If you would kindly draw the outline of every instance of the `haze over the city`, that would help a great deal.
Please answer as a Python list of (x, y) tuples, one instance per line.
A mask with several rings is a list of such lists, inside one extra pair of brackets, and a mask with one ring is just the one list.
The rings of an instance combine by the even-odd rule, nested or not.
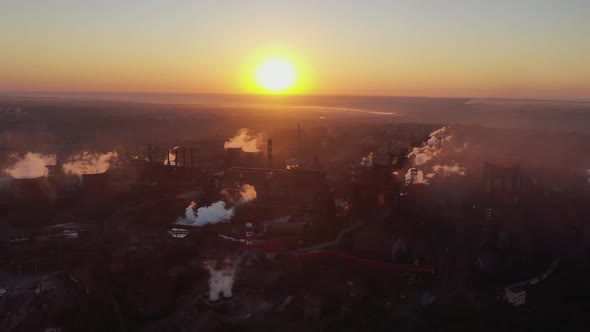
[(283, 92), (302, 94), (430, 96), (518, 98), (582, 100), (590, 99), (590, 44), (587, 39), (590, 31), (590, 1), (529, 0), (517, 1), (337, 1), (73, 1), (30, 1), (8, 0), (0, 2), (0, 91), (74, 91), (192, 93), (258, 93), (276, 89), (263, 89), (255, 77), (256, 68), (270, 58), (278, 57), (287, 61), (296, 74), (296, 82)]

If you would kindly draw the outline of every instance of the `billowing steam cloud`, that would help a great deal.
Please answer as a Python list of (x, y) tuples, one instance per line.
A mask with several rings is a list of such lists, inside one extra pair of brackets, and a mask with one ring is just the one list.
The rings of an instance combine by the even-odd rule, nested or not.
[(412, 151), (406, 156), (409, 158), (413, 156), (414, 158), (414, 166), (419, 166), (424, 164), (431, 160), (440, 154), (442, 149), (442, 142), (448, 142), (451, 140), (451, 136), (447, 136), (443, 135), (447, 132), (447, 127), (443, 127), (431, 133), (427, 142), (424, 146), (420, 147), (414, 147)]
[(248, 203), (255, 199), (257, 195), (255, 188), (252, 185), (246, 184), (238, 188), (237, 194), (233, 195), (225, 190), (221, 193), (226, 197), (227, 203), (223, 201), (219, 201), (207, 206), (198, 208), (195, 212), (196, 204), (194, 201), (186, 208), (184, 217), (177, 220), (177, 223), (182, 224), (196, 226), (202, 226), (216, 223), (229, 221), (233, 216), (235, 212), (235, 207)]
[(420, 170), (416, 168), (409, 168), (405, 175), (405, 183), (406, 185), (413, 184), (422, 184), (426, 183), (424, 177), (423, 172)]
[(262, 134), (255, 134), (250, 130), (246, 128), (243, 128), (238, 131), (236, 135), (224, 143), (224, 149), (233, 148), (241, 148), (245, 152), (260, 152), (259, 146), (263, 143), (263, 139)]
[(62, 168), (65, 173), (78, 175), (103, 173), (107, 171), (113, 163), (117, 162), (118, 154), (114, 151), (102, 154), (96, 153), (90, 153), (85, 151), (70, 157), (68, 162), (62, 165)]
[[(408, 154), (408, 158), (414, 157), (414, 168), (409, 169), (406, 174), (405, 179), (406, 184), (415, 183), (423, 183), (428, 184), (432, 179), (438, 175), (448, 176), (453, 175), (465, 176), (467, 170), (458, 163), (454, 162), (451, 164), (443, 164), (439, 159), (449, 153), (460, 153), (468, 147), (467, 141), (460, 146), (451, 146), (452, 137), (449, 133), (449, 127), (443, 127), (429, 134), (429, 138), (422, 147), (416, 147)], [(425, 175), (415, 167), (421, 166), (423, 169), (427, 163), (437, 159), (439, 162), (432, 167), (432, 171)]]
[(177, 221), (178, 223), (196, 226), (203, 226), (212, 223), (225, 222), (229, 221), (234, 214), (234, 209), (227, 207), (225, 202), (219, 201), (208, 206), (202, 207), (195, 211), (197, 206), (195, 202), (193, 202), (185, 209), (185, 216)]
[(14, 163), (9, 167), (5, 169), (5, 172), (15, 179), (30, 179), (49, 175), (47, 166), (51, 166), (56, 165), (56, 155), (45, 155), (29, 152), (23, 156), (19, 156), (15, 154), (10, 156)]
[(180, 147), (181, 146), (176, 146), (174, 147), (168, 151), (168, 155), (167, 157), (164, 161), (164, 165), (178, 166), (176, 159), (176, 152)]
[(204, 266), (210, 273), (209, 286), (209, 301), (214, 302), (219, 300), (220, 294), (222, 294), (224, 298), (231, 298), (233, 294), (232, 290), (236, 273), (238, 262), (233, 262), (235, 261), (226, 257), (222, 264), (214, 260), (205, 261)]

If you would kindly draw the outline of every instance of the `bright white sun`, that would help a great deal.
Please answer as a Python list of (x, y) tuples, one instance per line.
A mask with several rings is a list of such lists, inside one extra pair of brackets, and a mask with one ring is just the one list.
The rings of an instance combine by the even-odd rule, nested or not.
[(261, 63), (257, 68), (255, 74), (255, 78), (257, 85), (268, 92), (277, 93), (287, 91), (295, 85), (297, 76), (294, 66), (286, 60), (281, 58), (271, 58)]

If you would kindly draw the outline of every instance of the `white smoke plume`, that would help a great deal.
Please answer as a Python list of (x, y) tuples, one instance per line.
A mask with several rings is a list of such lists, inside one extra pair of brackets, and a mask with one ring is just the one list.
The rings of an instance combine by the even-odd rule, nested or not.
[[(418, 169), (414, 168), (409, 168), (405, 175), (405, 183), (406, 185), (413, 184), (425, 184), (428, 182), (425, 182), (424, 175), (422, 171)], [(414, 169), (414, 173), (413, 175), (413, 171)]]
[(28, 152), (23, 156), (21, 156), (14, 154), (9, 157), (14, 161), (12, 165), (5, 169), (5, 172), (15, 179), (29, 179), (41, 177), (49, 175), (47, 166), (52, 166), (56, 165), (56, 155), (44, 155), (37, 153)]
[(429, 134), (429, 140), (420, 147), (414, 147), (407, 157), (414, 157), (414, 167), (422, 166), (423, 170), (426, 165), (436, 160), (436, 164), (432, 167), (432, 171), (424, 175), (420, 170), (413, 180), (409, 169), (406, 175), (406, 183), (423, 183), (428, 184), (432, 179), (438, 175), (448, 176), (454, 174), (462, 176), (466, 175), (466, 169), (458, 164), (460, 163), (444, 164), (441, 161), (442, 157), (454, 153), (461, 153), (468, 147), (468, 143), (464, 142), (461, 146), (457, 146), (451, 135), (448, 127), (443, 127)]
[(433, 172), (436, 173), (442, 174), (444, 176), (456, 175), (465, 176), (466, 174), (466, 168), (462, 167), (457, 163), (456, 163), (452, 165), (437, 165), (433, 166)]
[(243, 204), (249, 202), (257, 198), (257, 193), (253, 185), (245, 184), (240, 188), (240, 204)]
[(429, 146), (434, 147), (436, 147), (438, 143), (438, 140), (436, 136), (430, 136), (430, 137), (427, 142)]
[(219, 201), (207, 206), (198, 208), (195, 212), (196, 204), (194, 201), (186, 208), (184, 218), (180, 218), (176, 223), (195, 226), (203, 226), (208, 224), (212, 224), (220, 222), (228, 222), (233, 216), (235, 211), (233, 207), (229, 208), (227, 207), (225, 202)]
[(197, 206), (195, 202), (193, 202), (185, 209), (185, 216), (177, 220), (177, 224), (182, 224), (196, 226), (203, 226), (209, 224), (213, 224), (221, 222), (228, 222), (234, 215), (236, 207), (250, 202), (256, 198), (257, 194), (254, 186), (244, 183), (234, 195), (225, 190), (222, 192), (229, 204), (223, 201), (218, 201), (208, 206), (201, 207), (194, 211)]
[(423, 152), (421, 153), (416, 153), (414, 156), (414, 165), (417, 166), (423, 165), (435, 157), (438, 153), (439, 152), (434, 151), (430, 152), (426, 153)]
[(176, 146), (174, 147), (168, 151), (168, 155), (166, 159), (164, 161), (164, 165), (178, 166), (176, 159), (176, 152), (180, 147), (181, 146)]
[(237, 134), (224, 143), (224, 149), (233, 148), (241, 148), (245, 152), (260, 152), (259, 146), (263, 145), (263, 137), (261, 133), (255, 134), (250, 130), (246, 128), (241, 128), (243, 129), (238, 130)]
[(118, 154), (114, 151), (102, 154), (96, 153), (84, 152), (74, 155), (69, 158), (68, 162), (62, 165), (63, 171), (67, 174), (74, 174), (76, 175), (105, 173), (118, 159)]
[(238, 263), (231, 259), (227, 258), (220, 264), (215, 260), (209, 260), (204, 262), (204, 267), (210, 272), (209, 287), (209, 301), (214, 302), (219, 300), (221, 293), (224, 298), (230, 298), (234, 295), (232, 290), (237, 270)]
[(406, 156), (409, 158), (413, 156), (414, 158), (414, 166), (419, 166), (424, 164), (431, 160), (437, 156), (441, 153), (442, 147), (440, 143), (445, 142), (449, 142), (453, 136), (443, 136), (447, 131), (447, 127), (443, 127), (429, 134), (429, 138), (426, 143), (421, 147), (414, 147), (412, 151)]
[(465, 167), (461, 167), (459, 163), (455, 163), (451, 165), (443, 165), (437, 164), (432, 167), (432, 172), (425, 175), (426, 183), (428, 183), (434, 178), (438, 175), (441, 175), (445, 177), (453, 175), (463, 176), (467, 176), (467, 170)]

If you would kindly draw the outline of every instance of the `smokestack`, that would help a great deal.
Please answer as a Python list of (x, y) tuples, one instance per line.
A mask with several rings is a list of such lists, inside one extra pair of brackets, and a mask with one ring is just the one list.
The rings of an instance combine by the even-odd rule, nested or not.
[(268, 139), (267, 144), (267, 156), (268, 168), (271, 169), (272, 169), (272, 139)]
[(300, 155), (300, 123), (298, 123), (297, 132), (297, 152), (299, 158)]
[(388, 143), (388, 166), (391, 166), (393, 163), (393, 156), (392, 147), (392, 143), (390, 140)]

